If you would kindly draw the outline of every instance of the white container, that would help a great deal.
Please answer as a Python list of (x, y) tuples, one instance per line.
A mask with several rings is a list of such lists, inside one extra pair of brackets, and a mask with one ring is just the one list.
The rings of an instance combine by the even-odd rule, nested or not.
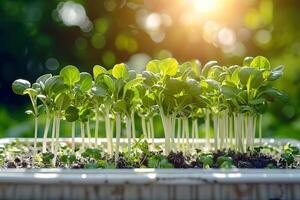
[[(201, 199), (285, 199), (300, 199), (300, 170), (264, 169), (232, 169), (228, 170), (214, 169), (122, 169), (105, 170), (103, 169), (94, 170), (80, 169), (81, 170), (61, 169), (33, 169), (29, 170), (21, 169), (6, 169), (0, 171), (0, 199), (29, 199), (27, 200), (41, 199), (58, 200), (56, 199), (79, 200), (97, 199), (110, 200), (120, 199), (129, 200), (149, 199), (158, 200), (171, 200), (176, 199), (180, 200)], [(292, 143), (298, 145), (297, 140), (268, 140), (276, 144), (284, 143), (288, 141)], [(0, 144), (13, 141), (15, 139), (1, 139)]]

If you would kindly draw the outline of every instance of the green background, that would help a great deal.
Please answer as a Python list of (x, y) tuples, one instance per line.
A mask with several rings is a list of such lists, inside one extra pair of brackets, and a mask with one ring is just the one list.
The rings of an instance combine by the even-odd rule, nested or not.
[[(160, 59), (172, 56), (182, 62), (194, 58), (199, 59), (203, 64), (211, 60), (216, 60), (225, 65), (241, 64), (244, 56), (251, 56), (262, 55), (270, 59), (272, 66), (282, 64), (286, 66), (283, 78), (276, 83), (276, 87), (286, 92), (289, 96), (289, 103), (274, 102), (264, 116), (263, 128), (265, 137), (283, 137), (300, 138), (300, 117), (299, 113), (300, 93), (300, 0), (249, 0), (245, 1), (235, 0), (214, 0), (212, 5), (206, 0), (95, 0), (65, 1), (17, 0), (0, 0), (0, 137), (31, 137), (33, 133), (33, 120), (23, 112), (30, 107), (27, 97), (14, 95), (11, 90), (11, 83), (19, 77), (33, 81), (40, 75), (44, 73), (57, 73), (64, 66), (70, 64), (76, 65), (82, 71), (91, 72), (94, 65), (99, 64), (108, 68), (119, 62), (125, 62), (133, 69), (140, 71), (144, 69), (145, 64), (149, 59), (156, 58)], [(63, 124), (62, 132), (65, 136), (69, 135), (69, 124)], [(161, 132), (161, 125), (157, 123), (157, 132)], [(42, 134), (42, 126), (39, 134)]]

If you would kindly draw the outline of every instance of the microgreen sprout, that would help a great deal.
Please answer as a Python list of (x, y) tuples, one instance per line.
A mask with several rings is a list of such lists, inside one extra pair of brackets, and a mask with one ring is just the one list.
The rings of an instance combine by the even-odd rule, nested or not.
[[(210, 61), (202, 67), (200, 62), (196, 60), (189, 61), (181, 64), (174, 58), (169, 58), (162, 60), (151, 60), (146, 66), (146, 70), (138, 74), (123, 63), (116, 64), (110, 71), (99, 65), (94, 66), (92, 75), (86, 72), (80, 72), (78, 68), (70, 65), (63, 68), (58, 75), (45, 74), (40, 77), (33, 84), (21, 78), (13, 82), (12, 89), (16, 94), (29, 96), (32, 106), (32, 110), (26, 112), (33, 115), (35, 120), (34, 143), (34, 150), (37, 146), (39, 116), (42, 114), (41, 107), (45, 108), (46, 122), (43, 134), (42, 153), (52, 152), (56, 161), (59, 149), (60, 123), (66, 121), (71, 123), (72, 152), (76, 151), (75, 136), (76, 124), (80, 124), (81, 140), (81, 152), (88, 152), (93, 148), (99, 147), (98, 140), (101, 121), (105, 123), (106, 147), (106, 152), (114, 156), (116, 165), (121, 153), (130, 153), (138, 136), (143, 134), (144, 140), (154, 145), (156, 136), (155, 131), (154, 117), (159, 116), (163, 125), (164, 135), (164, 154), (181, 151), (190, 153), (199, 147), (200, 132), (204, 132), (205, 144), (204, 150), (233, 149), (240, 152), (245, 152), (249, 149), (253, 150), (255, 145), (255, 137), (262, 143), (262, 116), (268, 104), (277, 99), (285, 101), (288, 97), (270, 84), (283, 76), (283, 66), (272, 68), (270, 62), (264, 57), (258, 56), (254, 58), (246, 57), (241, 65), (223, 66), (214, 61)], [(163, 159), (152, 157), (150, 163), (154, 166), (168, 166), (167, 162)], [(211, 166), (211, 155), (203, 155), (199, 158), (206, 168)], [(231, 167), (232, 161), (225, 157), (218, 160), (217, 164), (224, 167)], [(141, 117), (142, 133), (136, 130), (136, 117)], [(52, 120), (52, 139), (49, 148), (47, 142)], [(281, 156), (290, 162), (289, 152)], [(126, 137), (126, 145), (121, 145), (123, 134)], [(199, 122), (203, 123), (204, 130), (200, 129)], [(67, 157), (64, 157), (65, 162), (70, 164)], [(94, 137), (94, 144), (91, 143)], [(91, 123), (96, 123), (92, 127)]]

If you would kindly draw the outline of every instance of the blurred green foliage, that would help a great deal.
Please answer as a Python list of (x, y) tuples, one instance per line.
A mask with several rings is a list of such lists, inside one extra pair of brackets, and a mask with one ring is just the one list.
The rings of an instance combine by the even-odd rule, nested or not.
[[(48, 72), (55, 73), (68, 64), (76, 65), (83, 71), (91, 72), (94, 65), (98, 64), (110, 68), (116, 63), (125, 62), (138, 71), (143, 69), (150, 58), (163, 58), (172, 56), (182, 61), (197, 58), (203, 63), (212, 60), (217, 60), (223, 64), (240, 64), (244, 56), (264, 55), (270, 59), (273, 66), (285, 64), (285, 73), (277, 86), (289, 95), (289, 101), (286, 105), (275, 101), (264, 118), (264, 135), (268, 137), (288, 137), (300, 139), (300, 76), (300, 15), (299, 11), (300, 1), (296, 0), (277, 1), (273, 0), (250, 0), (246, 1), (232, 0), (213, 0), (217, 3), (204, 12), (208, 7), (203, 6), (206, 0), (96, 0), (92, 1), (82, 0), (71, 1), (5, 0), (0, 0), (0, 95), (0, 136), (23, 136), (30, 137), (33, 132), (33, 124), (30, 117), (24, 114), (24, 110), (28, 107), (26, 98), (14, 95), (11, 90), (11, 83), (18, 78), (24, 78), (32, 81), (41, 74)], [(62, 130), (67, 136), (70, 128), (65, 125)]]

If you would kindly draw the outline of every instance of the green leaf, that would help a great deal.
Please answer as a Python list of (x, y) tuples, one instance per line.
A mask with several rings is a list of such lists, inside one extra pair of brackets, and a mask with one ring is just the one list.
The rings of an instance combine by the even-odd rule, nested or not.
[(236, 96), (237, 94), (238, 96), (239, 90), (239, 89), (235, 87), (228, 85), (223, 85), (221, 86), (221, 90), (222, 94), (226, 97), (224, 98), (235, 98)]
[(65, 84), (69, 86), (73, 86), (78, 82), (80, 81), (80, 73), (78, 69), (75, 66), (69, 65), (65, 67), (60, 71), (60, 75), (63, 79)]
[(164, 75), (175, 76), (177, 74), (178, 68), (178, 63), (176, 59), (172, 58), (167, 58), (163, 60), (162, 60), (159, 65), (160, 70), (163, 75), (166, 76)]
[(247, 85), (247, 84), (249, 80), (249, 78), (251, 74), (254, 70), (254, 68), (250, 67), (243, 67), (239, 70), (239, 74), (238, 74), (240, 82), (242, 83), (240, 84), (246, 85)]
[(123, 100), (118, 100), (114, 105), (114, 110), (119, 113), (125, 113), (127, 112), (127, 108), (126, 101), (122, 99)]
[(219, 82), (212, 79), (208, 79), (204, 81), (208, 84), (208, 86), (214, 89), (219, 90), (220, 84)]
[(64, 110), (68, 108), (71, 102), (71, 100), (69, 96), (65, 93), (59, 93), (61, 94), (57, 95), (54, 101), (56, 106), (58, 110)]
[(88, 73), (87, 72), (84, 72), (80, 73), (80, 83), (79, 81), (80, 86), (80, 90), (84, 92), (89, 91), (91, 88), (93, 84), (93, 80), (92, 76)]
[(146, 70), (157, 74), (160, 73), (160, 66), (159, 68), (160, 61), (158, 60), (151, 60), (151, 62), (150, 60), (146, 66)]
[(213, 160), (213, 156), (211, 155), (201, 155), (199, 159), (202, 164), (203, 162), (203, 167), (204, 165), (207, 169), (207, 167), (211, 167), (212, 166), (214, 161)]
[(181, 80), (174, 78), (170, 78), (168, 79), (167, 79), (165, 83), (166, 84), (165, 88), (166, 86), (166, 92), (169, 94), (176, 94), (180, 93), (183, 89), (184, 88), (184, 84)]
[(219, 156), (217, 159), (217, 165), (220, 166), (225, 162), (230, 163), (231, 163), (232, 166), (233, 164), (233, 159), (231, 157), (223, 156)]
[(31, 87), (31, 85), (29, 81), (22, 79), (18, 79), (14, 81), (12, 85), (12, 89), (14, 93), (20, 95), (24, 95), (24, 91), (29, 88)]
[(126, 94), (127, 90), (134, 88), (138, 85), (143, 82), (144, 78), (143, 77), (139, 77), (137, 78), (132, 80), (126, 83), (124, 87), (124, 95)]
[(280, 78), (283, 74), (284, 66), (282, 65), (279, 66), (271, 70), (269, 75), (268, 77), (268, 81), (274, 81)]
[(231, 79), (230, 79), (237, 87), (239, 85), (240, 81), (239, 77), (239, 73), (241, 68), (239, 66), (237, 69), (236, 67), (231, 76)]
[(282, 158), (286, 161), (288, 165), (291, 165), (294, 161), (294, 156), (290, 153), (284, 153), (281, 155), (281, 159)]
[(38, 95), (38, 91), (34, 90), (36, 89), (29, 88), (25, 90), (24, 93), (25, 94), (27, 94), (31, 96), (37, 96)]
[(116, 85), (114, 81), (110, 76), (106, 75), (104, 75), (103, 78), (104, 84), (106, 85), (110, 92), (114, 93), (114, 92), (116, 89)]
[(128, 78), (128, 74), (129, 76), (128, 71), (126, 65), (123, 63), (119, 64), (117, 64), (113, 67), (112, 71), (112, 75), (117, 79), (122, 79), (120, 78), (124, 79)]
[(250, 65), (250, 67), (252, 67), (260, 69), (270, 69), (270, 63), (267, 58), (266, 58), (262, 56), (258, 56), (254, 58)]
[(40, 83), (38, 84), (43, 83), (44, 86), (46, 82), (49, 78), (53, 77), (52, 76), (52, 74), (45, 74), (41, 76), (36, 80), (36, 83)]
[(143, 73), (142, 71), (142, 76), (144, 79), (144, 83), (149, 86), (153, 86), (158, 80), (158, 79), (154, 73), (149, 71), (144, 71)]
[(100, 86), (93, 86), (91, 90), (94, 95), (98, 97), (104, 97), (108, 94), (106, 89)]
[(204, 66), (202, 70), (202, 74), (204, 77), (208, 77), (207, 76), (211, 68), (212, 67), (218, 64), (218, 62), (216, 61), (210, 61), (208, 62), (204, 65)]
[(268, 101), (273, 101), (277, 99), (283, 102), (287, 102), (288, 98), (289, 97), (285, 94), (272, 87), (268, 87), (264, 89), (258, 96), (262, 96), (261, 95), (265, 97)]
[(50, 78), (46, 81), (45, 85), (45, 89), (47, 92), (48, 93), (52, 92), (52, 93), (56, 94), (60, 92), (63, 92), (66, 88), (65, 84), (64, 83), (63, 78), (59, 76), (54, 76)]
[(259, 98), (255, 99), (249, 100), (249, 104), (254, 105), (262, 104), (266, 101), (265, 100), (264, 98)]
[(257, 69), (255, 69), (251, 74), (249, 79), (250, 83), (250, 88), (259, 88), (262, 84), (264, 80), (263, 78), (262, 71), (261, 71)]
[(93, 68), (93, 72), (94, 80), (96, 80), (99, 75), (102, 74), (106, 74), (107, 72), (107, 70), (103, 67), (99, 65), (95, 65)]
[(154, 105), (155, 105), (155, 101), (153, 96), (151, 95), (147, 95), (142, 98), (142, 103), (144, 107), (149, 108)]
[(245, 57), (243, 61), (243, 66), (250, 66), (251, 62), (253, 61), (253, 57)]
[(74, 106), (70, 106), (66, 109), (65, 114), (65, 116), (66, 120), (70, 122), (74, 122), (78, 120), (79, 118), (79, 112), (78, 108), (77, 108)]

